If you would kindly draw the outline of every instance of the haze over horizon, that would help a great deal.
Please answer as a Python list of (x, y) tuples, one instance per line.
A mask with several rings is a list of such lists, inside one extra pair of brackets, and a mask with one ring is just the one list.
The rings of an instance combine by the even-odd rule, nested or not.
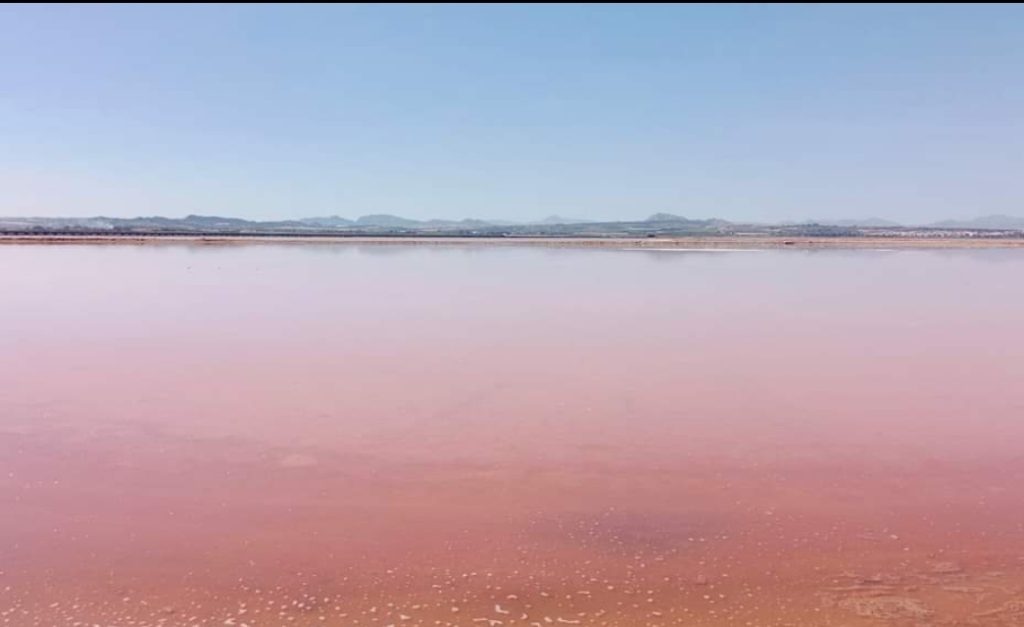
[(881, 218), (912, 224), (993, 214), (1024, 215), (1024, 193), (1018, 181), (1024, 161), (1024, 83), (1024, 6), (711, 6), (56, 6), (0, 7), (0, 215), (69, 217), (203, 214), (258, 219), (386, 213), (417, 219), (539, 220), (553, 214), (591, 220), (643, 219), (655, 212), (753, 222)]

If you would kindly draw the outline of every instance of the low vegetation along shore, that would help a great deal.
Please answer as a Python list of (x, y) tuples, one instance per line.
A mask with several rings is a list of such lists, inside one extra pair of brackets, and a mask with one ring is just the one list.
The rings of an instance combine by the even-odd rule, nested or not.
[(247, 244), (270, 243), (311, 244), (466, 245), (517, 245), (598, 248), (627, 248), (698, 250), (702, 249), (845, 248), (1024, 248), (1024, 237), (919, 237), (897, 236), (875, 237), (810, 237), (732, 236), (651, 237), (637, 238), (613, 237), (465, 237), (443, 236), (365, 236), (315, 235), (195, 234), (179, 235), (133, 234), (0, 234), (0, 244), (118, 244), (149, 245), (172, 244)]

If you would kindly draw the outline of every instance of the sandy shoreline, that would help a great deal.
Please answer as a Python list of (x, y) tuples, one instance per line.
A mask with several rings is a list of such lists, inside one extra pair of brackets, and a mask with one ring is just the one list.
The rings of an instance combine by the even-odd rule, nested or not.
[(868, 237), (808, 237), (790, 238), (768, 237), (582, 238), (548, 238), (526, 237), (496, 238), (474, 237), (434, 237), (300, 236), (224, 236), (208, 235), (186, 236), (116, 235), (0, 235), (0, 245), (51, 245), (55, 244), (118, 245), (171, 245), (194, 244), (215, 245), (270, 244), (414, 245), (529, 246), (630, 249), (668, 249), (691, 250), (714, 249), (765, 249), (786, 248), (809, 249), (825, 248), (854, 249), (868, 248), (929, 249), (981, 248), (1024, 248), (1024, 238), (926, 238)]

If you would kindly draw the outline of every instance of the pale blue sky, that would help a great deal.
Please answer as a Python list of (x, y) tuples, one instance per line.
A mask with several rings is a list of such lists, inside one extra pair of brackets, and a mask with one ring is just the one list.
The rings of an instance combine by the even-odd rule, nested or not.
[(0, 6), (0, 215), (181, 215), (196, 213), (265, 218), (394, 213), (412, 217), (533, 219), (553, 214), (600, 219), (639, 218), (660, 210), (695, 217), (759, 220), (880, 216), (910, 222), (996, 213), (1024, 214), (1024, 6), (235, 6)]

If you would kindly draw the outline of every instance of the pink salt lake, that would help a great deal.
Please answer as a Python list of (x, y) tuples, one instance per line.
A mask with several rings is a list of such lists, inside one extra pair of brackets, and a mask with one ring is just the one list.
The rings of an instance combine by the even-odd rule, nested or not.
[(391, 245), (75, 246), (0, 246), (0, 626), (428, 626), (1024, 625), (1024, 250), (679, 252)]

